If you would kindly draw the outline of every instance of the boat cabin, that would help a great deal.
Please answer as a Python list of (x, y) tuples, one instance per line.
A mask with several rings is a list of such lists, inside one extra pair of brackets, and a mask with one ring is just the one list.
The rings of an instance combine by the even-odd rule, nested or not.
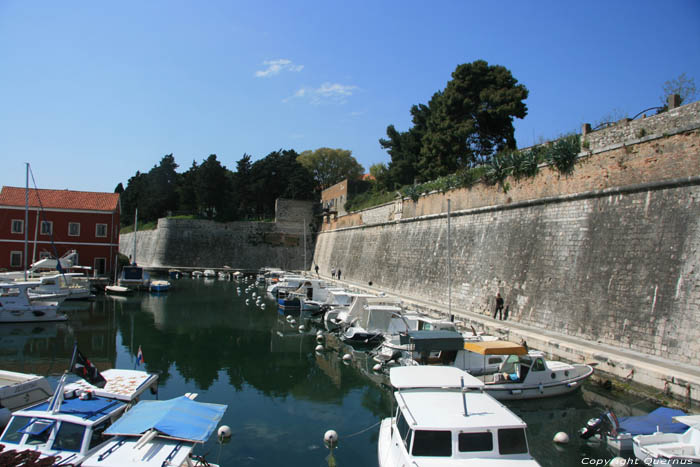
[(483, 382), (461, 370), (453, 367), (425, 366), (393, 367), (390, 372), (391, 383), (397, 390), (394, 394), (397, 407), (394, 417), (382, 421), (378, 450), (380, 466), (409, 465), (428, 463), (440, 460), (442, 465), (457, 465), (461, 460), (480, 459), (485, 463), (508, 460), (508, 465), (529, 466), (539, 465), (529, 454), (525, 422), (492, 397), (482, 391)]

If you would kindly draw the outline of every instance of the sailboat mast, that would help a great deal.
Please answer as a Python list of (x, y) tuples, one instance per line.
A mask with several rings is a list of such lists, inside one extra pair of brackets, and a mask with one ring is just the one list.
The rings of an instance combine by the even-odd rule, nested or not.
[(136, 240), (137, 230), (137, 222), (138, 210), (136, 207), (135, 210), (134, 231), (133, 250), (133, 258), (132, 263), (136, 265), (136, 246), (137, 238)]
[(27, 272), (28, 266), (27, 262), (28, 250), (28, 200), (29, 194), (28, 196), (29, 167), (29, 163), (26, 163), (26, 173), (25, 196), (25, 209), (24, 232), (24, 280), (27, 281)]

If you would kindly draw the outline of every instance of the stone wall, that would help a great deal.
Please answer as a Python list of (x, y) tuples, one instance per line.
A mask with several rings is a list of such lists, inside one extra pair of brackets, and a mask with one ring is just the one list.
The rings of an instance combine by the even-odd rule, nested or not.
[[(505, 297), (510, 320), (603, 343), (695, 364), (700, 345), (696, 335), (700, 323), (700, 177), (671, 183), (640, 185), (622, 190), (607, 190), (540, 201), (461, 211), (451, 215), (452, 308), (458, 317), (468, 312), (489, 315), (493, 309), (493, 298), (498, 290)], [(387, 292), (444, 305), (448, 302), (447, 269), (447, 220), (444, 214), (326, 232), (319, 234), (314, 260), (325, 269), (341, 268), (347, 280), (373, 284)]]
[[(136, 261), (146, 267), (180, 267), (217, 268), (228, 266), (238, 269), (255, 269), (268, 266), (281, 267), (287, 269), (303, 269), (306, 255), (306, 269), (312, 260), (312, 237), (308, 224), (305, 235), (304, 221), (311, 225), (313, 202), (278, 200), (276, 222), (237, 222), (221, 223), (212, 221), (169, 218), (159, 219), (157, 230), (136, 232)], [(134, 233), (120, 235), (120, 252), (134, 259)], [(305, 252), (304, 239), (307, 243)]]
[(489, 316), (497, 290), (505, 297), (511, 320), (536, 327), (697, 366), (700, 344), (696, 334), (700, 324), (700, 117), (700, 103), (693, 103), (660, 115), (587, 134), (588, 148), (580, 157), (573, 174), (567, 178), (544, 166), (535, 178), (505, 181), (508, 188), (478, 184), (471, 188), (423, 195), (416, 202), (406, 199), (337, 218), (318, 236), (314, 260), (327, 275), (333, 267), (342, 269), (345, 278), (409, 298), (446, 307), (448, 302), (447, 203), (451, 205), (450, 267), (452, 271), (451, 300), (455, 315), (466, 317), (472, 313)]

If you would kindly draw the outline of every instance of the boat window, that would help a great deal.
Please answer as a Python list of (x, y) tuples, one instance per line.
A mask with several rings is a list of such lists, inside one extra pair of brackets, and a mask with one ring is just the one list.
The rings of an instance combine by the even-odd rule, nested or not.
[(17, 288), (4, 288), (0, 289), (0, 296), (10, 297), (14, 297), (19, 296), (19, 289)]
[(111, 424), (111, 420), (109, 419), (93, 427), (92, 435), (90, 440), (89, 449), (93, 448), (99, 444), (104, 441), (103, 433)]
[(468, 452), (489, 451), (493, 451), (493, 437), (491, 432), (480, 432), (476, 433), (460, 433), (458, 436), (458, 448), (459, 452)]
[(489, 365), (500, 364), (501, 364), (503, 360), (502, 357), (489, 357), (488, 362)]
[(522, 428), (510, 428), (508, 429), (502, 429), (498, 430), (498, 437), (499, 453), (503, 455), (508, 454), (519, 454), (528, 452), (525, 430)]
[(20, 430), (22, 432), (28, 434), (28, 436), (25, 443), (29, 445), (39, 445), (46, 444), (52, 431), (50, 428), (55, 425), (55, 421), (44, 419), (33, 419), (29, 424)]
[(62, 422), (59, 429), (53, 444), (52, 449), (57, 450), (79, 452), (81, 448), (83, 438), (85, 430), (85, 426), (71, 423)]
[(408, 424), (405, 419), (400, 409), (398, 409), (396, 425), (397, 425), (397, 429), (401, 438), (408, 449), (407, 436), (410, 430)]
[(412, 451), (412, 455), (417, 456), (437, 456), (448, 457), (452, 455), (451, 431), (415, 430)]
[(15, 416), (11, 420), (1, 440), (3, 442), (19, 444), (23, 435), (23, 433), (19, 431), (28, 425), (29, 417)]
[(544, 362), (542, 358), (537, 358), (534, 363), (532, 367), (532, 371), (543, 371), (545, 370), (545, 366)]

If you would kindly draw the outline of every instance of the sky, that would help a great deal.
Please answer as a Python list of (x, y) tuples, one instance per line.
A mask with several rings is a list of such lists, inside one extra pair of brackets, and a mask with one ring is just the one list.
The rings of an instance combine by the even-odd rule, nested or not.
[(122, 0), (113, 2), (0, 0), (0, 185), (25, 186), (26, 163), (30, 164), (37, 188), (111, 192), (139, 171), (146, 172), (171, 153), (183, 172), (213, 154), (231, 171), (245, 153), (255, 161), (278, 149), (312, 150), (324, 147), (348, 149), (367, 172), (372, 164), (391, 161), (378, 142), (392, 123), (400, 132), (411, 128), (410, 106), (428, 102), (434, 93), (444, 89), (457, 65), (482, 60), (509, 68), (515, 79), (529, 89), (526, 118), (514, 120), (516, 141), (521, 148), (581, 129), (581, 125), (622, 118), (661, 104), (664, 83), (684, 73), (700, 86), (700, 1), (516, 1), (480, 2), (463, 0), (241, 1)]

